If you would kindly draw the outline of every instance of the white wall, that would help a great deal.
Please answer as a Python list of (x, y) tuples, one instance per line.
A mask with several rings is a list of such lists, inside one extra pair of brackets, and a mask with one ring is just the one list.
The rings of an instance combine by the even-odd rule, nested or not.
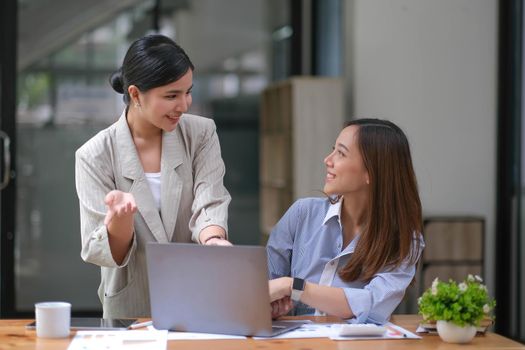
[(493, 290), (496, 181), (497, 48), (497, 0), (346, 0), (345, 5), (345, 74), (347, 81), (348, 117), (375, 117), (393, 120), (405, 131), (410, 141), (425, 215), (483, 215), (486, 219), (486, 239), (485, 276), (489, 289)]

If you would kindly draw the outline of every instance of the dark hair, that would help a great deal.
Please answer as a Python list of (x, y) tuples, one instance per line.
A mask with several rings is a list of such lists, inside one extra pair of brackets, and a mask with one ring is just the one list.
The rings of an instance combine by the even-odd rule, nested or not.
[(123, 100), (128, 105), (130, 101), (130, 97), (128, 93), (128, 86), (135, 85), (140, 91), (144, 92), (150, 89), (168, 84), (177, 80), (187, 73), (189, 69), (194, 70), (193, 64), (183, 49), (168, 37), (157, 34), (143, 37), (132, 43), (125, 56), (123, 62), (122, 67), (112, 74), (109, 80), (111, 85), (115, 91), (124, 95)]
[[(416, 263), (420, 252), (419, 236), (422, 231), (422, 210), (408, 141), (402, 130), (396, 125), (390, 121), (377, 119), (358, 119), (348, 122), (347, 126), (357, 125), (357, 142), (365, 167), (368, 172), (370, 183), (368, 206), (366, 213), (365, 226), (361, 233), (356, 249), (346, 266), (340, 271), (340, 275), (345, 281), (359, 280), (370, 281), (375, 274), (385, 267), (392, 268), (400, 265), (408, 258), (411, 263)], [(417, 238), (414, 242), (414, 234)]]

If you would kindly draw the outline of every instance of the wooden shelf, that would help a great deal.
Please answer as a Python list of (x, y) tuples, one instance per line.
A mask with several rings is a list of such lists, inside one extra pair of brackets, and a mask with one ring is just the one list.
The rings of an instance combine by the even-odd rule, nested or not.
[(271, 85), (263, 91), (261, 99), (260, 142), (260, 184), (261, 202), (260, 211), (262, 236), (261, 241), (265, 242), (272, 228), (296, 199), (315, 195), (319, 196), (324, 185), (325, 169), (323, 159), (330, 151), (343, 125), (343, 87), (342, 80), (334, 78), (297, 77)]

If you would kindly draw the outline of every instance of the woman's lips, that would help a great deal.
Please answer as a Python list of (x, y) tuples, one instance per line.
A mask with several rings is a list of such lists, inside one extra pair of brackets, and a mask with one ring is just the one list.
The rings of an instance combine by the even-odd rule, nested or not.
[(181, 116), (180, 115), (178, 116), (174, 116), (166, 115), (166, 116), (169, 120), (173, 122), (177, 122), (179, 121)]

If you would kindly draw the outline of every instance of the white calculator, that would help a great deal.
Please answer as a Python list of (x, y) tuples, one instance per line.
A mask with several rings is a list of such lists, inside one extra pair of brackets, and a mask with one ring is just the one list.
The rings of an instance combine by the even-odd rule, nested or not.
[(341, 324), (339, 327), (339, 331), (338, 336), (346, 336), (348, 337), (353, 336), (383, 336), (386, 331), (386, 327), (373, 324)]

